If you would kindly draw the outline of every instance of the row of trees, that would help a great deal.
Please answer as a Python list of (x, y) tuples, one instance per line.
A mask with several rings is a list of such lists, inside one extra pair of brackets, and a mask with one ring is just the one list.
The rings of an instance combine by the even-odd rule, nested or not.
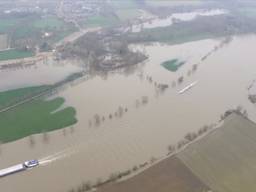
[(113, 113), (111, 113), (107, 116), (106, 117), (104, 116), (100, 116), (99, 114), (95, 114), (92, 119), (90, 119), (88, 123), (89, 127), (96, 126), (96, 127), (101, 125), (101, 123), (105, 122), (107, 119), (112, 120), (114, 118), (122, 118), (124, 114), (128, 112), (128, 107), (125, 107), (119, 106), (117, 110)]
[[(168, 155), (170, 155), (181, 149), (195, 140), (199, 137), (200, 137), (212, 130), (215, 126), (216, 128), (216, 124), (212, 124), (210, 125), (206, 125), (201, 128), (196, 132), (191, 132), (186, 134), (182, 140), (180, 141), (175, 145), (169, 145), (168, 148)], [(241, 106), (239, 106), (235, 109), (228, 110), (223, 114), (221, 116), (220, 121), (223, 121), (229, 116), (233, 113), (235, 113), (244, 117), (244, 118), (248, 118), (248, 114), (246, 110)]]
[(69, 192), (84, 192), (89, 191), (93, 189), (95, 189), (101, 186), (112, 182), (116, 182), (121, 179), (139, 171), (147, 166), (156, 162), (157, 160), (156, 158), (152, 157), (151, 158), (149, 161), (142, 163), (137, 166), (137, 165), (134, 166), (130, 169), (123, 171), (115, 173), (110, 174), (108, 178), (109, 179), (103, 180), (100, 178), (98, 178), (96, 182), (94, 184), (91, 182), (90, 181), (84, 182), (79, 186), (77, 188), (73, 188), (68, 191)]

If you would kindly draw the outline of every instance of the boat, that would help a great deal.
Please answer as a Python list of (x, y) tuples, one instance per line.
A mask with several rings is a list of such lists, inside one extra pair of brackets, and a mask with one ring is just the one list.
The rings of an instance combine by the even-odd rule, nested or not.
[(18, 164), (4, 169), (0, 170), (0, 177), (8, 176), (9, 175), (23, 171), (25, 171), (25, 170), (33, 168), (39, 165), (39, 161), (37, 160), (31, 160), (27, 161), (23, 162), (25, 163)]
[(196, 81), (192, 83), (187, 86), (181, 90), (180, 89), (179, 94), (182, 94), (189, 90), (193, 87), (199, 82)]

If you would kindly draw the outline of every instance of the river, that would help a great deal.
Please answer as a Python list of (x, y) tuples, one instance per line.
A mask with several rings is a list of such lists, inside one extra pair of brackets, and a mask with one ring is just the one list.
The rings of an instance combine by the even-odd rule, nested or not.
[[(256, 121), (255, 106), (248, 101), (248, 87), (256, 76), (255, 54), (254, 47), (256, 43), (256, 36), (234, 37), (232, 41), (213, 52), (216, 46), (220, 44), (223, 39), (213, 40), (205, 40), (175, 45), (154, 44), (134, 46), (133, 48), (145, 51), (149, 57), (148, 61), (125, 73), (113, 73), (103, 77), (98, 76), (74, 85), (74, 84), (58, 94), (66, 99), (66, 104), (75, 107), (77, 111), (78, 123), (72, 128), (56, 131), (49, 134), (50, 139), (48, 144), (42, 142), (42, 135), (35, 135), (36, 146), (30, 148), (28, 138), (2, 145), (0, 157), (0, 168), (4, 168), (29, 159), (40, 159), (43, 165), (25, 172), (0, 179), (1, 190), (8, 192), (18, 191), (23, 192), (31, 191), (44, 192), (66, 192), (72, 187), (76, 187), (83, 182), (89, 181), (94, 182), (99, 179), (108, 178), (111, 173), (123, 171), (150, 160), (153, 157), (163, 157), (167, 152), (167, 146), (178, 142), (186, 133), (197, 130), (205, 125), (217, 122), (221, 114), (228, 109), (242, 105), (248, 112), (251, 119)], [(162, 62), (176, 58), (186, 60), (186, 64), (174, 73), (167, 70), (160, 65)], [(198, 81), (197, 85), (181, 96), (178, 92), (193, 81)], [(154, 83), (163, 83), (171, 86), (163, 93), (155, 87)], [(177, 80), (180, 76), (184, 76), (184, 82), (172, 88), (171, 83)], [(99, 125), (94, 125), (93, 119), (95, 114), (106, 119), (101, 121)], [(120, 117), (116, 117), (115, 113), (120, 105), (124, 110)], [(187, 75), (194, 64), (198, 64), (197, 70), (189, 75)], [(210, 52), (213, 53), (205, 61), (200, 59)], [(113, 118), (108, 118), (111, 113)]]

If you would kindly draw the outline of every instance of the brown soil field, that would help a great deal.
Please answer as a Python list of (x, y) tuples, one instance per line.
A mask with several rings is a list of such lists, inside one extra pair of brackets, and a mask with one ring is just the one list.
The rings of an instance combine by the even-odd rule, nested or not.
[(108, 185), (103, 186), (96, 191), (100, 192), (159, 192), (202, 192), (209, 191), (209, 188), (200, 181), (177, 157), (171, 157), (164, 160), (141, 173), (127, 180), (121, 182), (106, 184)]

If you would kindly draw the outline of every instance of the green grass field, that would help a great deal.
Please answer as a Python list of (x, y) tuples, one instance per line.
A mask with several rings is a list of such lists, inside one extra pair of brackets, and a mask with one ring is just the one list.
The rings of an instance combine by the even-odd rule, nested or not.
[(170, 71), (175, 72), (183, 65), (186, 63), (183, 61), (181, 61), (177, 59), (173, 59), (162, 63), (161, 65), (166, 69)]
[(240, 14), (249, 18), (255, 19), (256, 17), (256, 11), (254, 7), (240, 7), (242, 8), (238, 9), (238, 11)]
[[(27, 46), (34, 47), (35, 44), (39, 45), (39, 46), (46, 42), (52, 45), (53, 44), (59, 41), (65, 37), (78, 30), (72, 23), (67, 23), (60, 19), (55, 16), (48, 16), (42, 17), (37, 14), (29, 14), (23, 17), (13, 16), (2, 18), (0, 18), (0, 33), (7, 34), (10, 39), (10, 47), (15, 48), (21, 48), (27, 45)], [(0, 60), (6, 60), (14, 58), (20, 58), (27, 57), (27, 54), (23, 52), (18, 53), (13, 51), (9, 51), (0, 55)], [(44, 37), (45, 31), (51, 35), (48, 37)]]
[(256, 161), (256, 124), (236, 114), (231, 114), (225, 121), (224, 125), (202, 139), (188, 147), (186, 150), (177, 155), (192, 171), (196, 175), (207, 185), (214, 191), (223, 192), (240, 192), (244, 191), (248, 192), (252, 192), (256, 191), (256, 185), (255, 181), (256, 175), (256, 167), (255, 169)]
[[(47, 132), (59, 129), (75, 124), (77, 121), (75, 117), (76, 113), (75, 109), (71, 107), (67, 107), (63, 109), (58, 110), (64, 103), (64, 98), (57, 98), (49, 101), (39, 100), (35, 100), (29, 103), (24, 104), (17, 107), (11, 110), (0, 114), (0, 142), (5, 143), (17, 140), (33, 134)], [(56, 112), (54, 111), (59, 110)]]
[(105, 16), (97, 15), (99, 16), (94, 16), (90, 17), (85, 21), (81, 21), (80, 24), (84, 27), (106, 27), (115, 26), (120, 23), (119, 22), (118, 18), (117, 18), (113, 16)]
[(125, 21), (132, 20), (139, 17), (140, 15), (140, 11), (137, 9), (125, 9), (123, 10), (117, 10), (116, 13), (118, 17), (120, 20), (120, 21), (124, 22)]
[(0, 61), (6, 60), (17, 59), (23, 58), (30, 57), (34, 56), (34, 53), (31, 51), (21, 51), (23, 50), (9, 49), (11, 50), (1, 51), (0, 52)]
[(7, 32), (13, 27), (17, 24), (17, 20), (15, 19), (0, 19), (0, 33), (5, 33)]
[(121, 0), (123, 1), (117, 0), (110, 0), (110, 3), (113, 8), (118, 9), (133, 9), (138, 8), (138, 2), (137, 4), (136, 0)]
[(33, 25), (35, 28), (44, 29), (50, 29), (48, 30), (55, 29), (60, 29), (65, 26), (65, 22), (55, 17), (51, 16), (52, 17), (48, 17), (42, 18), (38, 20), (36, 20), (33, 24)]
[(7, 107), (10, 105), (18, 102), (25, 98), (27, 98), (39, 93), (48, 89), (52, 86), (45, 86), (29, 87), (12, 90), (1, 92), (0, 93), (0, 109), (5, 108), (3, 107)]

